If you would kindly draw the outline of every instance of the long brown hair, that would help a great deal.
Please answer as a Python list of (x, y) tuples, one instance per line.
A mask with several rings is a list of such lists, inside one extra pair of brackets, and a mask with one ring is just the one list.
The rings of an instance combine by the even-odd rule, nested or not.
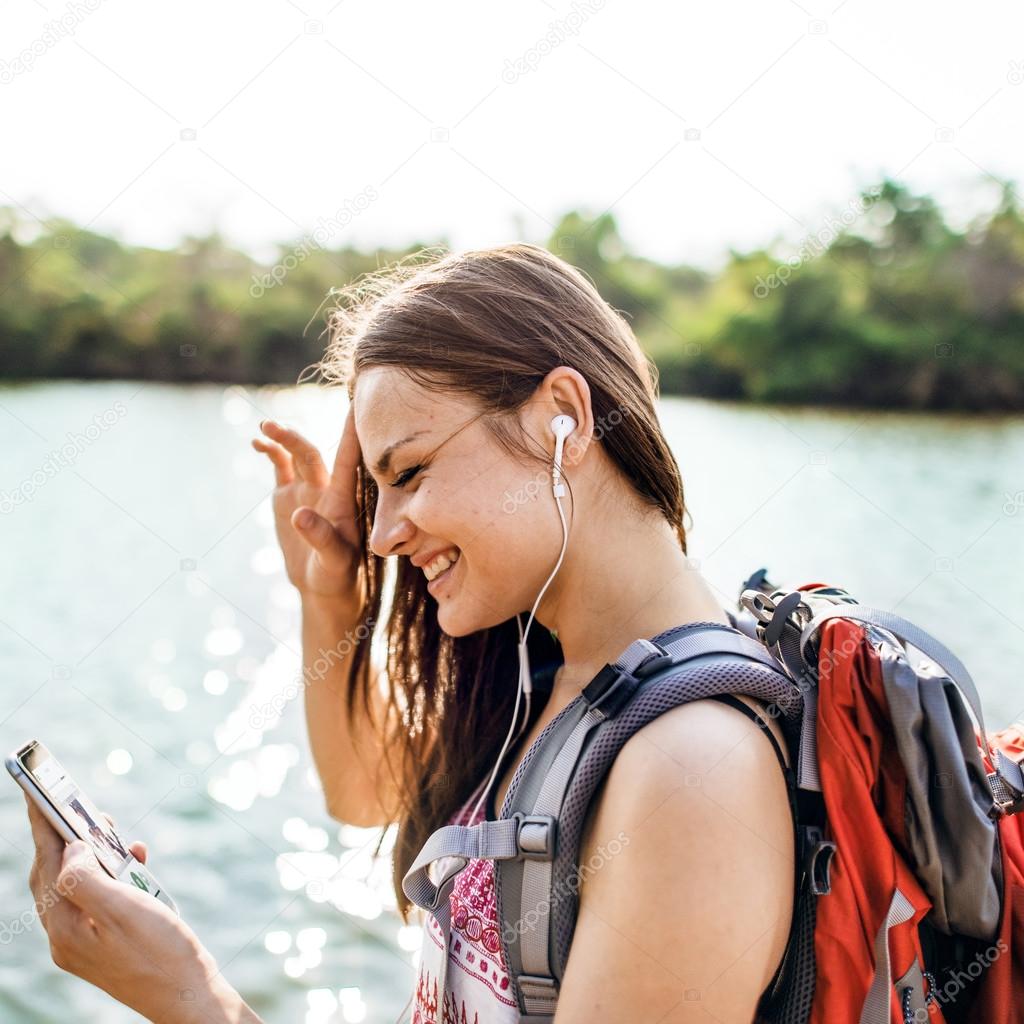
[[(345, 383), (351, 400), (358, 374), (369, 367), (396, 367), (427, 389), (469, 396), (477, 402), (484, 423), (504, 449), (528, 460), (548, 461), (526, 443), (516, 415), (551, 369), (564, 364), (579, 370), (589, 385), (595, 424), (605, 426), (598, 441), (645, 506), (660, 511), (676, 531), (682, 550), (686, 552), (685, 510), (680, 472), (656, 417), (657, 373), (622, 316), (608, 305), (583, 273), (541, 247), (521, 243), (455, 253), (429, 249), (363, 277), (338, 293), (340, 301), (327, 315), (327, 352), (315, 369), (325, 381)], [(399, 556), (385, 630), (388, 707), (393, 727), (385, 742), (387, 768), (402, 794), (392, 876), (399, 911), (406, 922), (411, 905), (401, 888), (402, 879), (427, 838), (463, 805), (492, 768), (510, 727), (516, 698), (518, 629), (515, 617), (462, 638), (442, 633), (421, 572)], [(385, 598), (385, 561), (370, 550), (368, 541), (377, 501), (376, 485), (364, 464), (359, 467), (357, 485), (363, 543), (362, 569), (367, 596), (364, 623), (378, 623)], [(372, 681), (369, 644), (356, 646), (347, 701), (352, 721), (357, 699), (369, 713)], [(530, 665), (557, 664), (562, 658), (557, 639), (545, 629), (530, 630)], [(532, 720), (543, 710), (543, 701), (537, 701)]]

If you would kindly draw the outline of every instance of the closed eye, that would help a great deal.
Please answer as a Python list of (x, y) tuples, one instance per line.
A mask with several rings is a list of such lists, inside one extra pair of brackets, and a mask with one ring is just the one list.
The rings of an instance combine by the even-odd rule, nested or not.
[(408, 469), (402, 473), (394, 480), (390, 486), (399, 488), (411, 480), (413, 476), (423, 468), (420, 464)]

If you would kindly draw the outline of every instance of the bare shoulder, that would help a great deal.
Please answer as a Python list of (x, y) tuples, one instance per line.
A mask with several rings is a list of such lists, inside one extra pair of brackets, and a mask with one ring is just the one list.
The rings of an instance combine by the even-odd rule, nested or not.
[(712, 700), (698, 700), (666, 712), (629, 738), (615, 761), (591, 809), (580, 850), (580, 911), (559, 1002), (556, 1024), (599, 1017), (603, 1021), (663, 1019), (663, 1024), (714, 1017), (722, 1021), (749, 1024), (758, 1000), (780, 961), (791, 926), (794, 867), (793, 828), (784, 779), (773, 748), (763, 729), (735, 708)]

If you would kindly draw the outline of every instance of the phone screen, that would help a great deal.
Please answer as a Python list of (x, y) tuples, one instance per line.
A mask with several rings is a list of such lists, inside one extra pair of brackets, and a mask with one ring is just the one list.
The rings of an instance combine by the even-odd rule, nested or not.
[(22, 752), (20, 761), (24, 769), (57, 810), (77, 836), (91, 845), (102, 866), (114, 877), (122, 881), (129, 881), (142, 890), (167, 901), (152, 875), (129, 851), (123, 841), (90, 799), (76, 784), (56, 758), (38, 741)]

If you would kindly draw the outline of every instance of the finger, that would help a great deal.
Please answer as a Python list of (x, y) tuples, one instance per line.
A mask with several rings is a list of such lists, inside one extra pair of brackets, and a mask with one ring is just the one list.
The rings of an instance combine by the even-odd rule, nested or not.
[(129, 850), (132, 854), (140, 863), (145, 864), (148, 856), (148, 849), (145, 843), (141, 841), (137, 841), (130, 844)]
[(275, 470), (275, 480), (276, 486), (281, 487), (285, 486), (293, 481), (295, 476), (290, 454), (280, 446), (272, 442), (266, 441), (261, 438), (255, 438), (251, 443), (256, 450), (265, 454), (270, 458)]
[(351, 561), (351, 548), (345, 544), (334, 526), (325, 518), (307, 506), (302, 506), (294, 511), (291, 518), (292, 525), (296, 530), (315, 550), (323, 567), (329, 571), (339, 573), (348, 571)]
[(262, 430), (274, 441), (286, 448), (291, 455), (294, 468), (301, 479), (318, 487), (325, 487), (329, 480), (326, 468), (318, 449), (297, 431), (284, 427), (272, 420), (263, 420), (260, 425)]
[(362, 453), (355, 426), (354, 402), (350, 402), (341, 439), (339, 443), (325, 500), (322, 506), (323, 513), (337, 528), (348, 543), (358, 544), (358, 531), (355, 524), (356, 508), (357, 471), (362, 461)]
[(59, 872), (65, 845), (64, 841), (43, 815), (34, 802), (26, 794), (25, 798), (28, 806), (28, 815), (36, 851), (36, 858), (40, 874), (40, 882), (45, 883), (54, 879)]
[(94, 918), (107, 917), (109, 886), (119, 886), (101, 867), (91, 847), (82, 840), (76, 840), (65, 847), (56, 886), (61, 895)]

